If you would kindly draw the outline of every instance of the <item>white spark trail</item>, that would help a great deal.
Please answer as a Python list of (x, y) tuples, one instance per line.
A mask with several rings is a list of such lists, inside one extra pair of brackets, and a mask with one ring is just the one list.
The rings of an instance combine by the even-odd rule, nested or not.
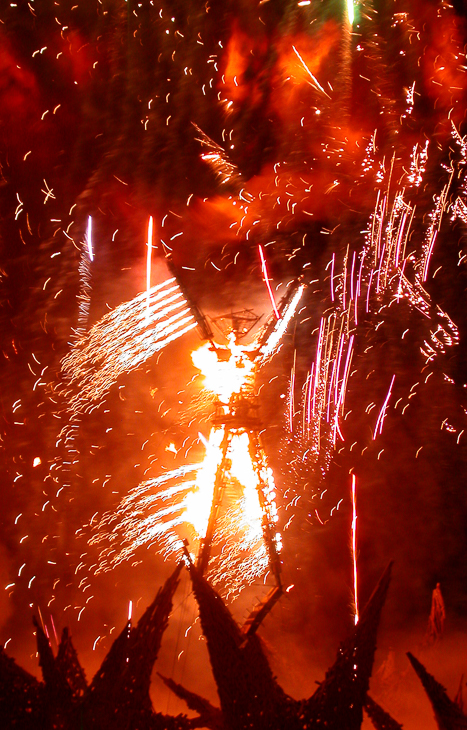
[(68, 403), (71, 410), (81, 410), (85, 403), (98, 401), (103, 398), (120, 375), (127, 373), (139, 366), (170, 342), (178, 338), (195, 327), (196, 323), (174, 278), (161, 283), (149, 290), (149, 306), (147, 310), (147, 292), (141, 293), (132, 300), (121, 305), (107, 314), (91, 328), (88, 333), (80, 338), (73, 349), (62, 361), (62, 372), (70, 398)]

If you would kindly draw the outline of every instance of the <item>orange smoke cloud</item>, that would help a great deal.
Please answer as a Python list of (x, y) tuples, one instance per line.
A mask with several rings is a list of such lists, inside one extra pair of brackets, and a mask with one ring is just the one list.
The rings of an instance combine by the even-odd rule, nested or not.
[[(320, 106), (327, 94), (333, 94), (327, 82), (333, 84), (335, 80), (339, 46), (342, 40), (342, 30), (334, 20), (328, 20), (313, 37), (302, 31), (269, 37), (265, 33), (252, 37), (235, 23), (226, 50), (226, 62), (219, 89), (226, 104), (226, 110), (242, 117), (248, 113), (256, 126), (256, 131), (269, 129), (269, 134), (280, 136), (285, 128), (289, 131), (298, 127), (303, 116), (313, 121), (312, 127), (308, 126), (312, 133), (307, 145), (311, 151), (316, 143), (315, 116), (321, 113)], [(246, 145), (254, 145), (254, 137), (245, 140)]]
[(68, 67), (68, 74), (71, 79), (81, 85), (90, 81), (91, 77), (91, 73), (95, 59), (95, 50), (85, 39), (80, 33), (74, 31), (67, 34), (62, 43), (62, 50), (67, 61)]
[[(278, 69), (284, 79), (288, 79), (295, 85), (310, 84), (310, 72), (315, 76), (319, 76), (323, 61), (327, 60), (332, 52), (336, 50), (341, 37), (341, 32), (335, 21), (328, 21), (323, 26), (318, 36), (314, 37), (304, 33), (282, 37), (278, 45)], [(301, 62), (293, 48), (296, 48), (305, 64)]]
[[(247, 198), (225, 197), (218, 195), (208, 200), (194, 199), (185, 218), (187, 231), (196, 231), (197, 247), (201, 240), (204, 253), (219, 251), (223, 247), (236, 241), (241, 245), (249, 245), (259, 237), (280, 235), (289, 230), (295, 230), (301, 225), (335, 218), (336, 206), (342, 205), (339, 201), (348, 197), (350, 189), (341, 176), (337, 176), (334, 164), (330, 161), (329, 167), (323, 166), (313, 170), (306, 167), (289, 171), (279, 165), (265, 165), (259, 174), (249, 179)], [(364, 152), (364, 147), (356, 145), (356, 139), (349, 139), (347, 144), (352, 161)], [(364, 205), (365, 190), (353, 189), (352, 205)], [(186, 245), (189, 237), (177, 242), (177, 246)]]
[(304, 33), (283, 36), (278, 43), (277, 49), (276, 78), (274, 93), (271, 98), (271, 109), (284, 125), (296, 125), (301, 115), (298, 111), (301, 105), (303, 113), (309, 116), (312, 109), (319, 106), (324, 94), (317, 89), (317, 85), (321, 86), (326, 92), (331, 93), (326, 81), (333, 83), (334, 62), (341, 38), (341, 32), (335, 21), (327, 21), (316, 36), (312, 37)]
[[(240, 102), (247, 100), (253, 107), (265, 97), (262, 82), (263, 76), (271, 80), (274, 87), (272, 99), (273, 111), (281, 116), (287, 113), (286, 105), (292, 102), (297, 93), (308, 92), (313, 83), (310, 74), (319, 78), (324, 63), (336, 49), (341, 37), (341, 32), (335, 21), (327, 21), (316, 38), (303, 33), (282, 36), (276, 39), (271, 50), (271, 40), (263, 36), (250, 37), (235, 24), (226, 51), (226, 64), (223, 76), (222, 89), (229, 101)], [(303, 60), (302, 64), (293, 48), (295, 47)]]
[(463, 52), (465, 33), (465, 21), (454, 14), (444, 14), (439, 17), (432, 17), (432, 37), (430, 45), (426, 47), (422, 62), (426, 93), (435, 101), (436, 109), (445, 113), (452, 109), (451, 117), (456, 124), (462, 121), (465, 111), (465, 96), (467, 89), (467, 76), (463, 67)]
[(7, 38), (0, 35), (0, 104), (2, 111), (2, 117), (5, 122), (5, 128), (11, 136), (17, 134), (20, 138), (23, 134), (22, 125), (28, 122), (31, 115), (35, 110), (39, 97), (37, 85), (33, 74), (22, 66), (16, 57)]
[(267, 40), (263, 37), (250, 37), (235, 24), (226, 51), (227, 62), (223, 76), (223, 86), (222, 90), (227, 96), (229, 100), (239, 102), (248, 98), (253, 105), (260, 100), (262, 95), (259, 86), (259, 80), (268, 49)]

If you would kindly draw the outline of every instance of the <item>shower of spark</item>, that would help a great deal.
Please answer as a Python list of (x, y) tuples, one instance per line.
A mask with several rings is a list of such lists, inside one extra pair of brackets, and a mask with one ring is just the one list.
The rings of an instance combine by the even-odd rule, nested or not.
[(257, 342), (259, 345), (259, 356), (258, 365), (261, 366), (271, 358), (275, 353), (281, 340), (297, 310), (299, 304), (305, 289), (305, 285), (301, 284), (293, 294), (291, 299), (281, 310), (279, 319), (266, 338), (257, 337)]
[(120, 375), (130, 372), (167, 345), (195, 327), (196, 323), (174, 278), (150, 288), (149, 293), (149, 316), (146, 320), (148, 292), (143, 292), (130, 301), (120, 305), (107, 314), (79, 339), (75, 346), (62, 362), (62, 372), (68, 409), (71, 413), (78, 414), (94, 405), (99, 404)]
[[(340, 264), (337, 250), (329, 261), (331, 312), (321, 318), (316, 347), (316, 355), (303, 387), (301, 435), (308, 454), (316, 461), (321, 452), (324, 468), (329, 465), (332, 452), (339, 440), (344, 442), (345, 436), (340, 425), (344, 414), (346, 395), (353, 353), (361, 330), (360, 319), (368, 326), (368, 318), (377, 315), (377, 328), (383, 323), (385, 310), (397, 306), (416, 310), (422, 314), (428, 326), (428, 334), (420, 348), (426, 365), (459, 341), (458, 329), (449, 316), (439, 306), (433, 307), (430, 296), (424, 285), (433, 251), (434, 242), (446, 209), (448, 192), (453, 180), (454, 167), (445, 170), (446, 180), (439, 195), (434, 197), (434, 206), (421, 233), (422, 222), (417, 219), (416, 206), (410, 199), (410, 192), (414, 195), (421, 184), (428, 156), (428, 144), (423, 148), (415, 148), (412, 155), (410, 167), (406, 174), (406, 187), (390, 190), (392, 166), (388, 174), (381, 174), (374, 211), (369, 218), (363, 244), (352, 251), (348, 245)], [(374, 428), (373, 439), (381, 434), (395, 380), (394, 374)], [(458, 198), (452, 216), (461, 216), (461, 198)], [(453, 140), (462, 146), (462, 142), (454, 129)], [(406, 249), (410, 238), (412, 247)]]
[(75, 440), (83, 415), (99, 407), (112, 386), (122, 374), (131, 372), (169, 344), (194, 328), (196, 323), (175, 280), (170, 279), (138, 295), (134, 299), (119, 306), (104, 316), (87, 332), (81, 335), (71, 350), (61, 362), (62, 381), (56, 392), (63, 400), (66, 422), (59, 434), (56, 445), (63, 443), (67, 456), (63, 463), (64, 469), (61, 479), (62, 487), (70, 487), (67, 474), (70, 463), (78, 463)]
[(80, 291), (78, 297), (78, 320), (74, 340), (74, 344), (85, 331), (88, 323), (91, 298), (91, 268), (90, 264), (94, 261), (94, 256), (92, 234), (92, 217), (88, 216), (87, 228), (84, 241), (81, 247), (81, 254), (79, 266), (80, 286)]

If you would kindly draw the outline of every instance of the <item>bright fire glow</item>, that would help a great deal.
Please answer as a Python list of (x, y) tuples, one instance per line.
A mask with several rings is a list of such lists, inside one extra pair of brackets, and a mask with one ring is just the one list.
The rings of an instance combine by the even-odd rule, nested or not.
[(235, 337), (231, 334), (228, 347), (230, 354), (228, 360), (220, 360), (216, 351), (215, 352), (209, 342), (192, 353), (192, 360), (196, 368), (200, 370), (205, 378), (204, 387), (219, 397), (223, 403), (227, 404), (233, 393), (239, 393), (241, 389), (251, 382), (255, 366), (246, 354), (246, 349), (235, 343)]
[[(197, 478), (198, 492), (189, 497), (186, 518), (197, 530), (199, 536), (205, 538), (217, 479), (221, 481), (236, 494), (232, 504), (225, 498), (224, 512), (228, 513), (236, 509), (240, 523), (237, 528), (242, 536), (239, 548), (257, 555), (258, 575), (266, 568), (267, 558), (262, 542), (264, 517), (271, 528), (277, 520), (277, 511), (274, 500), (275, 490), (272, 473), (265, 463), (264, 452), (260, 451), (252, 444), (247, 426), (248, 414), (248, 400), (244, 399), (242, 406), (246, 411), (244, 424), (241, 417), (233, 426), (216, 425), (212, 427), (206, 456)], [(230, 356), (219, 358), (217, 353), (207, 344), (192, 354), (193, 363), (205, 376), (205, 387), (219, 397), (221, 409), (226, 416), (235, 418), (240, 399), (248, 395), (252, 385), (255, 366), (248, 353), (248, 349), (237, 344), (233, 333), (229, 339)], [(274, 543), (276, 551), (280, 549), (280, 535), (274, 530)]]
[(300, 285), (294, 295), (287, 307), (283, 310), (280, 318), (271, 334), (261, 349), (259, 365), (263, 364), (270, 356), (274, 354), (279, 343), (295, 313), (303, 293), (305, 289), (305, 285)]
[(206, 452), (205, 457), (200, 467), (198, 468), (193, 491), (190, 491), (186, 496), (183, 503), (183, 520), (191, 525), (194, 529), (198, 538), (202, 538), (205, 536), (213, 498), (214, 486), (216, 473), (222, 459), (221, 445), (224, 434), (223, 429), (212, 429), (206, 447)]

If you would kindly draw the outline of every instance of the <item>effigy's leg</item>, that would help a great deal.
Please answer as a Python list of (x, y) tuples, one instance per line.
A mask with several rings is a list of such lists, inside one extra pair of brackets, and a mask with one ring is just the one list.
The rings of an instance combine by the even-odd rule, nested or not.
[(230, 444), (232, 436), (232, 432), (226, 428), (221, 446), (222, 452), (222, 457), (216, 472), (212, 503), (205, 537), (202, 539), (198, 556), (197, 568), (202, 576), (205, 573), (210, 559), (211, 553), (212, 542), (225, 487), (225, 474), (228, 469), (228, 463), (227, 454)]
[(257, 476), (257, 491), (260, 504), (263, 514), (262, 525), (264, 539), (268, 553), (270, 569), (275, 578), (276, 584), (260, 602), (251, 611), (242, 628), (245, 638), (255, 633), (264, 619), (282, 595), (283, 591), (281, 576), (281, 564), (277, 540), (276, 516), (274, 498), (271, 493), (274, 487), (271, 474), (271, 480), (267, 479), (268, 470), (265, 453), (260, 442), (259, 435), (255, 432), (250, 432), (250, 454)]

